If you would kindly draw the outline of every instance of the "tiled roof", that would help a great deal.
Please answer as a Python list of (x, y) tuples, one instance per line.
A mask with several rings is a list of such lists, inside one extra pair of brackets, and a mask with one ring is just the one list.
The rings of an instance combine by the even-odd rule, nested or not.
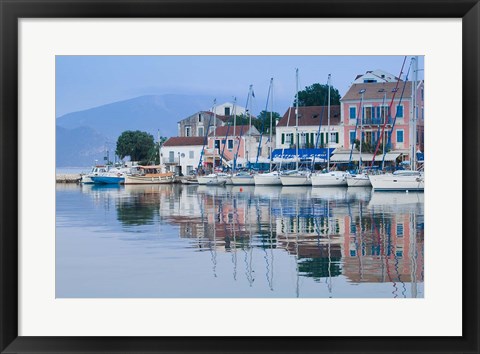
[[(298, 125), (301, 126), (317, 126), (320, 124), (320, 120), (322, 117), (322, 125), (325, 126), (328, 124), (328, 106), (307, 106), (303, 107), (299, 107), (298, 116), (299, 114)], [(287, 126), (287, 122), (289, 127), (295, 126), (296, 124), (295, 107), (290, 107), (285, 113), (284, 115), (277, 125), (277, 127)], [(340, 124), (340, 106), (330, 106), (330, 125), (336, 125)], [(288, 120), (289, 112), (291, 109), (289, 122)]]
[(203, 146), (204, 144), (204, 137), (171, 137), (162, 145), (165, 146)]
[[(232, 126), (221, 126), (216, 128), (215, 135), (220, 137), (225, 136), (227, 136), (227, 131), (229, 136), (232, 136), (234, 131), (234, 127)], [(235, 128), (235, 133), (238, 137), (241, 133), (243, 136), (246, 135), (249, 129), (249, 125), (237, 125)], [(256, 133), (254, 128), (252, 125), (252, 134)], [(213, 136), (213, 132), (208, 135)]]
[[(353, 84), (347, 92), (342, 98), (341, 101), (350, 100), (360, 100), (362, 96), (360, 92), (361, 90), (365, 90), (364, 95), (364, 100), (371, 99), (383, 99), (386, 92), (387, 101), (393, 97), (394, 90), (397, 86), (397, 82), (388, 82), (386, 83), (367, 83)], [(397, 92), (395, 96), (396, 99), (400, 99), (401, 95), (404, 86), (405, 84), (405, 89), (403, 98), (405, 99), (411, 97), (412, 87), (412, 81), (406, 81), (406, 86), (404, 81), (398, 83), (398, 87)]]
[[(217, 113), (216, 118), (224, 122), (227, 122), (230, 118), (231, 116), (218, 115)], [(207, 111), (202, 111), (201, 113), (206, 115), (213, 116), (214, 114), (213, 112)], [(213, 122), (212, 123), (213, 125)]]

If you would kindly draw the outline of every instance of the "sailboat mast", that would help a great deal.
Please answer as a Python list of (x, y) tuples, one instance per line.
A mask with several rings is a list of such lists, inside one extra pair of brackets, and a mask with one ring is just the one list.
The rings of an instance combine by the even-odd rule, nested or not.
[(298, 92), (299, 94), (298, 85), (298, 67), (296, 70), (296, 111), (295, 109), (296, 119), (295, 138), (294, 140), (296, 148), (296, 169), (298, 172), (299, 166), (299, 154), (298, 147), (299, 143), (298, 124), (298, 111), (299, 101), (299, 97)]
[(363, 171), (362, 170), (362, 154), (363, 134), (363, 130), (364, 110), (362, 103), (363, 105), (364, 93), (365, 91), (362, 90), (361, 97), (361, 101), (360, 108), (361, 112), (360, 131), (360, 138), (359, 157), (359, 172)]
[[(245, 138), (245, 143), (246, 151), (245, 156), (246, 154), (246, 164), (248, 164), (249, 170), (251, 169), (250, 162), (249, 152), (250, 148), (251, 128), (251, 111), (250, 113), (251, 105), (251, 99), (252, 95), (253, 85), (249, 85), (249, 91), (247, 99), (247, 110), (249, 118), (249, 122), (248, 139), (248, 147), (247, 145), (247, 141)], [(248, 104), (250, 100), (250, 109), (248, 105)]]
[(269, 172), (273, 171), (272, 170), (272, 164), (273, 144), (273, 140), (272, 142), (273, 134), (272, 130), (273, 128), (273, 83), (273, 79), (272, 77), (270, 82), (271, 88), (271, 101), (270, 106), (271, 104), (270, 113), (270, 128), (269, 126), (270, 132), (270, 138), (269, 136), (270, 142), (270, 147), (269, 151), (270, 161)]
[(415, 56), (414, 61), (414, 83), (413, 81), (414, 90), (413, 103), (414, 101), (413, 110), (413, 130), (412, 157), (413, 166), (412, 170), (416, 170), (416, 156), (417, 134), (417, 93), (418, 71), (418, 56)]
[(216, 99), (214, 99), (213, 108), (214, 117), (213, 115), (214, 120), (213, 123), (214, 127), (213, 146), (213, 160), (212, 169), (212, 173), (215, 173), (215, 161), (216, 137)]
[(330, 166), (330, 150), (329, 150), (331, 134), (330, 133), (330, 86), (331, 74), (329, 74), (328, 77), (328, 106), (327, 104), (328, 118), (327, 137), (327, 172), (329, 172)]

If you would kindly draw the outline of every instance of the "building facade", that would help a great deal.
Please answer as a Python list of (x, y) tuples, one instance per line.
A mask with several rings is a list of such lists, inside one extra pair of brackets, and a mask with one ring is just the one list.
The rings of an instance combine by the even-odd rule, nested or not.
[(188, 175), (198, 167), (199, 162), (205, 139), (204, 137), (170, 137), (163, 145), (160, 150), (160, 164), (165, 167), (166, 172), (174, 172), (178, 174)]
[(214, 127), (226, 126), (227, 122), (233, 117), (234, 110), (237, 116), (242, 115), (246, 115), (246, 108), (239, 106), (234, 106), (234, 103), (227, 102), (213, 108), (209, 111), (200, 111), (178, 122), (178, 136), (183, 137), (205, 137), (208, 128), (212, 132)]
[[(379, 151), (390, 151), (398, 154), (401, 160), (408, 160), (411, 152), (410, 142), (417, 143), (415, 150), (423, 151), (424, 131), (424, 120), (423, 81), (419, 81), (415, 90), (412, 81), (400, 81), (398, 82), (376, 82), (354, 83), (341, 100), (341, 116), (344, 129), (342, 145), (349, 150), (353, 147), (358, 150), (359, 141), (362, 136), (362, 151), (372, 153), (376, 150), (377, 146)], [(411, 125), (415, 108), (417, 112), (416, 137), (411, 136), (413, 132)], [(416, 106), (414, 109), (414, 94), (416, 94)]]
[(307, 107), (298, 107), (298, 134), (295, 134), (296, 130), (296, 107), (289, 107), (276, 126), (276, 140), (275, 149), (284, 149), (295, 148), (298, 142), (299, 149), (315, 148), (313, 147), (323, 148), (327, 147), (334, 148), (338, 148), (343, 147), (344, 141), (344, 131), (341, 125), (341, 115), (340, 106), (330, 106), (330, 135), (328, 129), (328, 106), (311, 106)]
[(208, 140), (208, 148), (205, 152), (204, 163), (207, 170), (211, 170), (213, 161), (213, 150), (215, 146), (216, 166), (222, 165), (232, 167), (235, 158), (237, 163), (236, 167), (240, 168), (246, 166), (247, 160), (254, 164), (257, 159), (257, 152), (259, 155), (259, 162), (265, 162), (268, 157), (268, 139), (263, 138), (259, 150), (260, 133), (254, 126), (250, 127), (247, 125), (240, 125), (236, 126), (227, 126), (217, 127), (215, 133), (210, 133)]

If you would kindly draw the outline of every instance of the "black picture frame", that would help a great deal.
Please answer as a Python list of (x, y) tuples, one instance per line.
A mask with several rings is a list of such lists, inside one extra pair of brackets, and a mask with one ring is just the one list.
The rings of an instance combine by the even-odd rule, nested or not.
[[(480, 84), (479, 63), (480, 6), (477, 0), (273, 0), (114, 0), (110, 1), (68, 0), (0, 0), (1, 34), (0, 157), (0, 198), (1, 204), (0, 233), (0, 353), (95, 353), (212, 352), (236, 353), (243, 352), (285, 352), (420, 353), (479, 353), (479, 261), (478, 173)], [(18, 165), (18, 19), (23, 18), (94, 18), (201, 17), (310, 17), (434, 18), (462, 18), (463, 94), (463, 133), (462, 151), (463, 173), (462, 179), (463, 235), (451, 235), (462, 238), (463, 295), (463, 336), (457, 337), (221, 337), (18, 337), (18, 175), (12, 167)]]

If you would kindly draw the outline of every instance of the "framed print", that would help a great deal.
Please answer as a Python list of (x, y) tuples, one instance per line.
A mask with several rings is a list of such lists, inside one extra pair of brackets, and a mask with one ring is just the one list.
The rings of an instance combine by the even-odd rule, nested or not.
[(2, 1), (1, 157), (1, 314), (0, 349), (2, 353), (53, 352), (281, 352), (449, 352), (478, 353), (478, 167), (479, 5), (477, 1), (341, 1), (261, 2), (239, 3), (227, 1)]

